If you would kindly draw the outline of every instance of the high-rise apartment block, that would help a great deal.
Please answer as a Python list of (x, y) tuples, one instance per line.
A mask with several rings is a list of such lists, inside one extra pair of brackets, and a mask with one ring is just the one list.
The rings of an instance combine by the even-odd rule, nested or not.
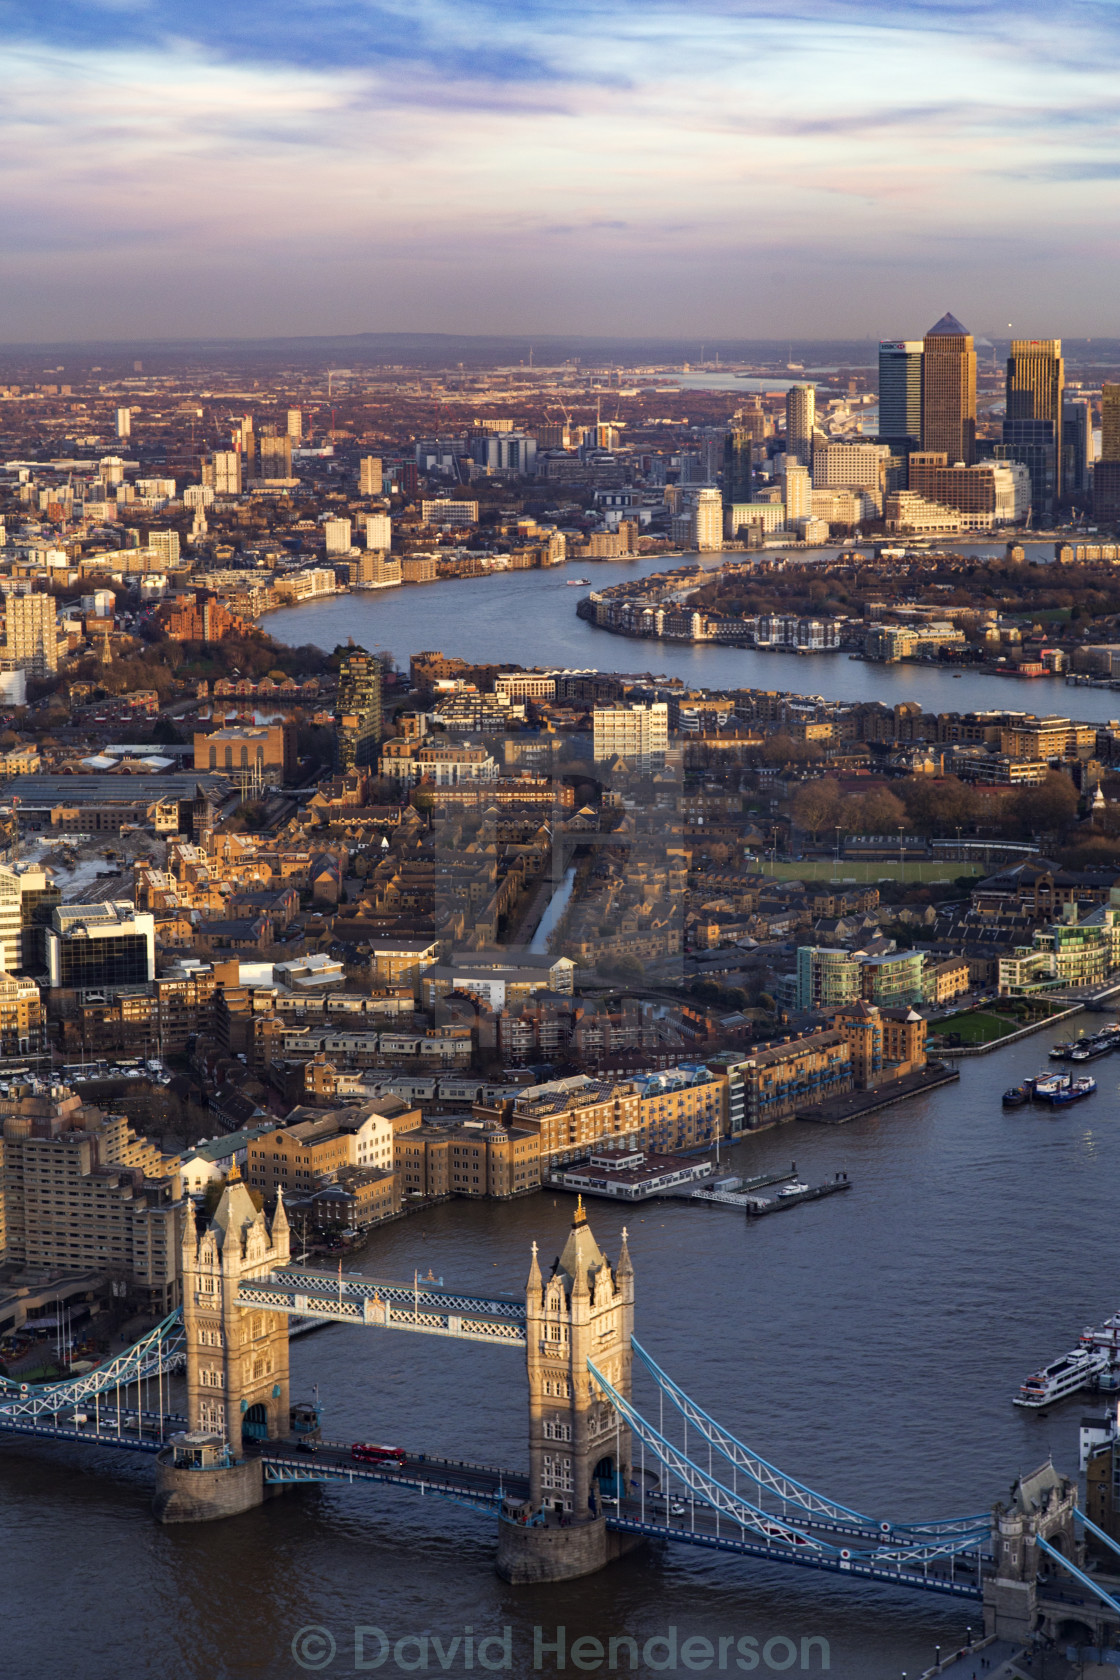
[(6, 632), (5, 654), (14, 666), (35, 675), (53, 674), (58, 668), (58, 639), (55, 602), (52, 596), (41, 593), (23, 595), (8, 595), (5, 602)]
[(121, 406), (116, 409), (116, 436), (122, 440), (131, 437), (131, 407)]
[(799, 521), (812, 517), (812, 475), (808, 467), (792, 459), (787, 452), (786, 465), (782, 478), (786, 525), (791, 528)]
[(702, 488), (696, 492), (691, 513), (690, 541), (695, 550), (701, 552), (718, 550), (723, 548), (723, 502), (720, 490), (715, 488)]
[(593, 756), (598, 763), (618, 756), (643, 772), (663, 768), (668, 745), (668, 705), (663, 702), (595, 707), (593, 711)]
[(944, 452), (950, 465), (971, 465), (975, 459), (976, 413), (976, 354), (972, 337), (952, 313), (946, 313), (927, 333), (923, 342), (922, 447), (924, 451)]
[(878, 433), (880, 437), (893, 439), (912, 438), (916, 441), (921, 437), (922, 407), (923, 345), (921, 341), (880, 341), (878, 355), (879, 389)]
[(352, 525), (349, 518), (332, 517), (323, 521), (323, 528), (327, 555), (337, 554), (341, 555), (348, 554), (352, 545)]
[(816, 421), (815, 396), (815, 386), (807, 383), (797, 383), (790, 387), (786, 395), (786, 453), (806, 467), (811, 467), (813, 439)]
[(391, 547), (391, 533), (392, 523), (390, 515), (382, 513), (366, 516), (364, 521), (365, 535), (365, 545), (368, 550), (379, 550), (388, 551)]
[(303, 419), (302, 412), (299, 408), (287, 410), (287, 435), (292, 441), (294, 445), (302, 441), (303, 433)]
[(160, 568), (174, 568), (179, 565), (181, 550), (179, 531), (173, 530), (153, 530), (148, 533), (147, 546), (159, 557)]
[(183, 1210), (177, 1157), (167, 1155), (131, 1129), (127, 1118), (84, 1106), (80, 1095), (31, 1083), (0, 1100), (3, 1222), (6, 1259), (23, 1270), (106, 1273), (142, 1298), (146, 1310), (160, 1317), (179, 1305), (179, 1244)]
[(339, 768), (344, 770), (375, 763), (382, 730), (382, 675), (379, 661), (363, 649), (354, 649), (345, 656), (339, 668), (337, 748)]
[(752, 451), (754, 441), (751, 430), (744, 427), (736, 426), (729, 430), (724, 441), (723, 460), (723, 496), (728, 505), (750, 502), (752, 496), (753, 476)]
[(236, 450), (214, 452), (209, 468), (213, 489), (216, 497), (239, 496), (242, 492), (242, 471), (241, 456)]
[(362, 496), (379, 497), (383, 494), (383, 470), (381, 457), (361, 457), (359, 472), (359, 491)]
[(242, 458), (244, 476), (253, 476), (256, 456), (256, 447), (253, 415), (246, 415), (233, 430), (233, 441)]
[(292, 441), (290, 435), (263, 435), (260, 440), (259, 470), (261, 479), (290, 479), (292, 470)]

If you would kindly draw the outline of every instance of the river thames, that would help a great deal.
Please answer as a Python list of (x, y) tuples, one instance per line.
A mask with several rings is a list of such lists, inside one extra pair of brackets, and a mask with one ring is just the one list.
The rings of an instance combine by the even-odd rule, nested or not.
[[(848, 1171), (853, 1192), (751, 1224), (731, 1210), (662, 1202), (627, 1211), (592, 1203), (591, 1226), (613, 1260), (626, 1218), (636, 1276), (638, 1339), (696, 1401), (771, 1462), (856, 1509), (901, 1520), (981, 1512), (1051, 1452), (1062, 1469), (1076, 1471), (1078, 1419), (1100, 1405), (1078, 1397), (1040, 1417), (1010, 1404), (1021, 1378), (1120, 1306), (1114, 1231), (1120, 1179), (1119, 1060), (1096, 1062), (1099, 1092), (1074, 1112), (1002, 1111), (1000, 1091), (1043, 1065), (1054, 1030), (963, 1065), (962, 1082), (837, 1130), (795, 1122), (736, 1145), (733, 1165), (746, 1174), (795, 1162), (812, 1183)], [(432, 1498), (347, 1488), (297, 1491), (227, 1523), (159, 1529), (148, 1514), (150, 1463), (63, 1447), (0, 1444), (0, 1566), (8, 1589), (4, 1672), (28, 1680), (83, 1674), (93, 1680), (163, 1680), (169, 1675), (296, 1680), (292, 1640), (306, 1626), (325, 1627), (338, 1643), (331, 1674), (352, 1674), (354, 1624), (379, 1625), (394, 1639), (427, 1632), (442, 1639), (512, 1630), (515, 1674), (531, 1674), (533, 1626), (567, 1626), (570, 1636), (732, 1635), (829, 1641), (832, 1674), (853, 1680), (911, 1677), (979, 1621), (979, 1607), (670, 1545), (633, 1554), (594, 1578), (545, 1589), (510, 1588), (493, 1575), (493, 1522)], [(373, 1439), (520, 1469), (527, 1463), (523, 1355), (334, 1325), (292, 1343), (293, 1398), (309, 1398), (316, 1383), (328, 1438)], [(544, 1192), (510, 1205), (453, 1202), (383, 1229), (352, 1267), (383, 1276), (410, 1277), (416, 1267), (468, 1289), (521, 1289), (535, 1238), (546, 1266), (563, 1245), (573, 1202)]]
[[(916, 699), (929, 711), (1002, 709), (1067, 713), (1099, 723), (1120, 716), (1120, 693), (1067, 686), (1061, 678), (1018, 679), (933, 665), (865, 663), (842, 653), (809, 656), (708, 645), (635, 640), (614, 635), (575, 616), (577, 603), (588, 591), (567, 586), (577, 568), (569, 566), (354, 593), (268, 614), (259, 622), (271, 635), (288, 644), (313, 643), (328, 651), (351, 636), (370, 650), (389, 649), (406, 669), (410, 653), (433, 648), (471, 660), (662, 674), (709, 688), (757, 687), (823, 695), (836, 700), (896, 702)], [(656, 556), (625, 562), (595, 562), (586, 568), (595, 589), (686, 563)], [(720, 564), (724, 555), (688, 556), (710, 570)], [(1052, 555), (1052, 544), (1038, 544), (1039, 555)]]
[[(629, 1211), (639, 1340), (697, 1402), (771, 1462), (849, 1506), (899, 1521), (981, 1512), (1051, 1453), (1066, 1472), (1076, 1472), (1078, 1419), (1100, 1405), (1077, 1397), (1041, 1417), (1011, 1406), (1020, 1380), (1120, 1306), (1114, 1215), (1120, 1188), (1120, 1060), (1096, 1062), (1097, 1094), (1073, 1112), (1002, 1111), (1000, 1091), (1043, 1065), (1060, 1027), (963, 1065), (961, 1082), (837, 1130), (795, 1122), (736, 1145), (732, 1165), (746, 1175), (795, 1162), (811, 1183), (847, 1171), (853, 1192), (748, 1225), (735, 1211), (664, 1203)], [(325, 1673), (354, 1673), (353, 1627), (374, 1624), (395, 1640), (426, 1633), (450, 1642), (511, 1633), (514, 1674), (533, 1674), (533, 1627), (566, 1627), (569, 1637), (751, 1636), (780, 1654), (805, 1638), (828, 1641), (832, 1674), (851, 1680), (913, 1677), (981, 1620), (978, 1606), (673, 1546), (640, 1550), (596, 1577), (547, 1589), (509, 1588), (493, 1574), (493, 1523), (441, 1500), (352, 1488), (298, 1490), (224, 1524), (158, 1528), (149, 1517), (151, 1463), (120, 1454), (0, 1442), (0, 1577), (5, 1581), (4, 1672), (25, 1680), (297, 1679), (300, 1630), (324, 1629), (338, 1648)], [(427, 646), (474, 658), (671, 672), (711, 686), (760, 683), (847, 698), (918, 699), (931, 706), (1013, 705), (1104, 717), (1113, 695), (917, 668), (621, 642), (581, 623), (562, 573), (520, 573), (346, 598), (269, 617), (272, 634), (329, 648), (348, 635), (400, 658)], [(332, 1325), (292, 1344), (293, 1399), (319, 1397), (329, 1439), (376, 1439), (518, 1469), (527, 1464), (525, 1376), (519, 1353)], [(544, 1192), (509, 1205), (455, 1201), (386, 1227), (350, 1265), (375, 1275), (410, 1277), (416, 1267), (467, 1289), (521, 1289), (535, 1238), (546, 1265), (563, 1245), (572, 1201)], [(597, 1202), (591, 1225), (613, 1260), (624, 1213)], [(602, 583), (643, 568), (599, 565)], [(447, 1672), (466, 1673), (462, 1643)]]

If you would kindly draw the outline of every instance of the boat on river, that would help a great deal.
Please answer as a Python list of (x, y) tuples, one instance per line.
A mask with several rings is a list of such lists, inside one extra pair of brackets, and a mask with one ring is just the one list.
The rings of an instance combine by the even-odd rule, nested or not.
[(1004, 1108), (1016, 1108), (1026, 1105), (1030, 1100), (1031, 1092), (1024, 1084), (1010, 1088), (1003, 1093), (1002, 1104)]
[(1096, 1080), (1089, 1075), (1083, 1075), (1075, 1079), (1070, 1076), (1047, 1080), (1045, 1091), (1040, 1092), (1036, 1083), (1035, 1098), (1056, 1107), (1069, 1105), (1084, 1099), (1093, 1094), (1097, 1087)]
[(1083, 1062), (1109, 1054), (1116, 1047), (1117, 1035), (1110, 1032), (1103, 1032), (1084, 1039), (1077, 1043), (1070, 1053), (1069, 1060), (1073, 1062)]
[(1071, 1396), (1083, 1389), (1096, 1387), (1101, 1377), (1107, 1370), (1110, 1362), (1108, 1353), (1100, 1349), (1078, 1346), (1051, 1364), (1033, 1373), (1022, 1383), (1018, 1395), (1014, 1397), (1014, 1404), (1031, 1409), (1039, 1409)]

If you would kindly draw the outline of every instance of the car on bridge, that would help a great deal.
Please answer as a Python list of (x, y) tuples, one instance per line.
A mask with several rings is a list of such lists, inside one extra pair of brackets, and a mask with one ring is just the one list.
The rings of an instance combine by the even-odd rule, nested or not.
[(394, 1464), (400, 1469), (406, 1465), (407, 1456), (403, 1448), (358, 1442), (351, 1446), (351, 1457), (356, 1461), (381, 1465)]

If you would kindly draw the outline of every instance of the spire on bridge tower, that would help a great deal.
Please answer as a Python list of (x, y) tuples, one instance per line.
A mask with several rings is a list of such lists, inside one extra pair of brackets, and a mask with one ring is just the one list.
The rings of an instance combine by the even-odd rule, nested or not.
[(538, 1243), (534, 1240), (532, 1244), (531, 1255), (531, 1263), (526, 1288), (529, 1294), (534, 1294), (539, 1298), (542, 1288), (542, 1277), (538, 1261)]

